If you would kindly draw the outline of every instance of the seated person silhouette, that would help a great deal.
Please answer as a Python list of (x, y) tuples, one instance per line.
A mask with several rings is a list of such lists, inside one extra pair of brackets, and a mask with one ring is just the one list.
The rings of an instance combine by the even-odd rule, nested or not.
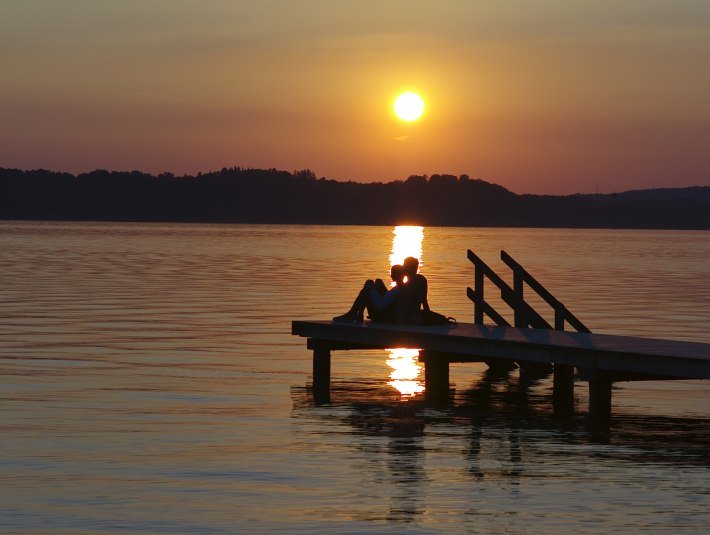
[(397, 319), (403, 323), (420, 324), (424, 323), (422, 311), (430, 311), (428, 300), (428, 283), (426, 278), (418, 272), (419, 262), (417, 258), (413, 257), (406, 257), (403, 262), (403, 268), (407, 279), (406, 283), (402, 286), (401, 295), (397, 300), (395, 314)]
[(354, 302), (349, 311), (342, 315), (334, 317), (332, 321), (341, 322), (362, 322), (364, 318), (364, 313), (366, 309), (369, 317), (374, 322), (395, 322), (396, 303), (403, 286), (404, 270), (403, 265), (393, 265), (390, 272), (391, 276), (396, 285), (388, 290), (382, 279), (372, 280), (367, 280)]

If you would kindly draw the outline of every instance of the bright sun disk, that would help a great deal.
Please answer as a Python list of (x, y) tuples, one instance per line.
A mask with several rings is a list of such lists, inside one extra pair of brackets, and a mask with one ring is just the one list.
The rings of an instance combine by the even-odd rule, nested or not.
[(397, 97), (394, 103), (394, 110), (396, 115), (401, 119), (405, 121), (414, 121), (422, 116), (424, 109), (424, 101), (420, 96), (412, 92), (405, 92)]

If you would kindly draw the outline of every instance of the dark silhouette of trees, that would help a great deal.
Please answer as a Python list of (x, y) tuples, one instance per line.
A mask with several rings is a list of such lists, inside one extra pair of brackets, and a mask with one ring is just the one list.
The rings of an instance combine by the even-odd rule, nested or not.
[(77, 175), (40, 170), (26, 171), (0, 168), (0, 219), (154, 221), (388, 225), (406, 223), (443, 226), (489, 226), (710, 229), (710, 187), (645, 190), (608, 195), (582, 195), (560, 196), (518, 195), (498, 185), (464, 175), (457, 176), (448, 174), (413, 175), (402, 181), (368, 183), (340, 182), (319, 177), (310, 169), (297, 170), (291, 173), (274, 169), (225, 168), (218, 171), (180, 176), (165, 172), (155, 176), (137, 171), (125, 172), (98, 170)]

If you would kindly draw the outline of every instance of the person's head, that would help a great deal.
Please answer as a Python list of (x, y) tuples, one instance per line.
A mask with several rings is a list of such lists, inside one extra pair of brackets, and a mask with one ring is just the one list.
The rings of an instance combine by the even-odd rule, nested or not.
[(392, 266), (390, 271), (392, 280), (398, 284), (401, 284), (405, 275), (404, 266), (397, 264)]
[(406, 257), (403, 262), (403, 266), (405, 274), (410, 280), (417, 274), (419, 263), (418, 259), (414, 257)]

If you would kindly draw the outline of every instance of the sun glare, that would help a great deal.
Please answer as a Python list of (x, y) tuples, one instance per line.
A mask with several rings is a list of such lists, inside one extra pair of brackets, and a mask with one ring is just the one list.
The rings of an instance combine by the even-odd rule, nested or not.
[(409, 122), (419, 119), (423, 113), (425, 107), (423, 99), (417, 94), (412, 92), (405, 92), (397, 97), (394, 103), (394, 109), (395, 113), (401, 120)]
[[(386, 351), (390, 354), (386, 364), (392, 369), (388, 384), (398, 390), (402, 397), (411, 397), (422, 393), (425, 389), (423, 382), (419, 380), (422, 370), (422, 365), (418, 362), (419, 350), (404, 348), (391, 348)], [(405, 257), (412, 256), (421, 261), (423, 248), (424, 228), (420, 226), (401, 225), (394, 228), (394, 237), (389, 261), (389, 265), (402, 264)]]

